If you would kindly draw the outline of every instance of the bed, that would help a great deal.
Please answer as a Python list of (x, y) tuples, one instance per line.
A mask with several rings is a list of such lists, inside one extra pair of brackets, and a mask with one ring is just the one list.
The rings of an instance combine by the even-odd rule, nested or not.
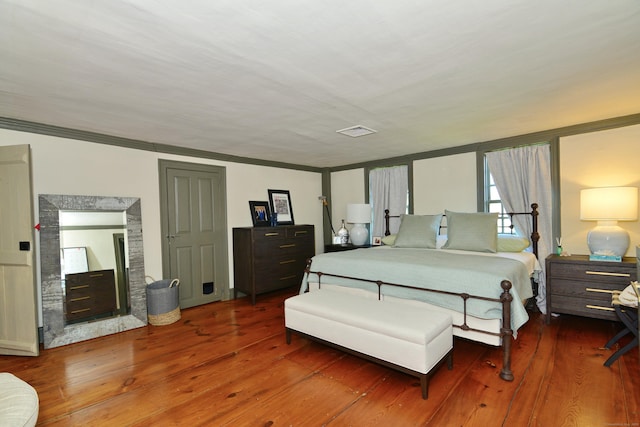
[(497, 235), (497, 215), (482, 213), (465, 213), (446, 211), (444, 215), (398, 215), (401, 222), (396, 236), (390, 236), (389, 221), (393, 217), (386, 211), (386, 243), (378, 247), (320, 254), (310, 259), (300, 289), (300, 293), (325, 289), (359, 295), (363, 298), (375, 298), (422, 306), (426, 309), (446, 312), (452, 314), (455, 336), (503, 348), (503, 362), (500, 377), (505, 380), (514, 380), (511, 368), (511, 341), (517, 337), (517, 330), (528, 321), (526, 302), (534, 296), (534, 286), (536, 275), (541, 269), (537, 256), (537, 244), (539, 237), (537, 230), (537, 204), (532, 204), (530, 212), (515, 212), (508, 215), (530, 215), (533, 231), (530, 238)]

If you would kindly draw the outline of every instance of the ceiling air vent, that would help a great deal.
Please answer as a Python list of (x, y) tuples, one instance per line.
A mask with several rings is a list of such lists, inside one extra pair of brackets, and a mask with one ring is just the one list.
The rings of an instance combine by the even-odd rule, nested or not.
[(367, 135), (378, 132), (374, 130), (361, 125), (357, 125), (350, 127), (340, 130), (338, 130), (335, 132), (352, 137), (358, 137)]

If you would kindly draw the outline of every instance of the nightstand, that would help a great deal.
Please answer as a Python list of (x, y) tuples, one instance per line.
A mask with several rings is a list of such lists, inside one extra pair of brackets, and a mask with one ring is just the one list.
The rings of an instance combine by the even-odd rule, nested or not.
[(612, 290), (622, 290), (637, 278), (636, 258), (626, 257), (620, 262), (590, 261), (588, 255), (580, 255), (566, 256), (550, 255), (546, 260), (546, 277), (547, 323), (550, 323), (551, 313), (562, 313), (609, 320), (618, 321), (615, 311), (611, 305)]
[(357, 246), (349, 243), (349, 244), (344, 245), (338, 244), (335, 245), (331, 244), (325, 245), (324, 250), (325, 253), (332, 252), (336, 252), (345, 251), (364, 248), (369, 248), (372, 246), (370, 245)]

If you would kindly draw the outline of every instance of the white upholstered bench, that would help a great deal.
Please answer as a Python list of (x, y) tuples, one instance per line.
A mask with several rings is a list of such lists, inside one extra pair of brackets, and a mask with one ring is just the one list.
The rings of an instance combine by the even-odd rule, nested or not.
[(420, 378), (423, 399), (428, 398), (428, 385), (430, 376), (435, 367), (446, 359), (448, 363), (448, 369), (452, 369), (452, 357), (453, 341), (451, 316), (445, 313), (428, 311), (423, 308), (327, 290), (318, 290), (291, 297), (285, 300), (285, 322), (287, 343), (291, 342), (292, 331), (340, 349), (374, 361)]
[(36, 390), (29, 384), (10, 373), (2, 372), (0, 375), (0, 426), (13, 427), (35, 426), (38, 418), (39, 410), (39, 399)]

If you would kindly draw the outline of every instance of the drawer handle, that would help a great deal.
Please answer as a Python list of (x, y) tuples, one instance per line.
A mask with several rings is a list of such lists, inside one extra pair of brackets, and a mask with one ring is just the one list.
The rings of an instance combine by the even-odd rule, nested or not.
[(86, 296), (84, 297), (74, 298), (69, 300), (69, 302), (74, 302), (86, 300), (91, 298), (90, 296)]
[(595, 292), (612, 294), (615, 292), (612, 290), (607, 290), (595, 288), (586, 288), (584, 289), (588, 292)]
[(586, 308), (594, 309), (604, 311), (615, 311), (615, 309), (610, 307), (605, 307), (590, 305), (586, 305)]
[(288, 275), (290, 276), (285, 276), (280, 278), (279, 280), (286, 280), (291, 279), (296, 277), (296, 275)]
[(70, 290), (72, 290), (85, 289), (90, 287), (90, 285), (86, 284), (88, 285), (82, 285), (70, 287)]
[(586, 271), (586, 274), (591, 275), (611, 276), (620, 277), (630, 277), (630, 273), (616, 273), (610, 272), (590, 271)]
[(74, 310), (70, 313), (73, 314), (75, 314), (84, 312), (89, 311), (91, 311), (91, 308), (84, 308), (86, 309)]
[(294, 244), (284, 244), (286, 245), (282, 245), (278, 246), (282, 249), (283, 248), (289, 248), (297, 246)]
[(279, 233), (277, 232), (272, 232), (270, 233), (265, 233), (264, 236), (267, 237), (279, 236)]
[(299, 234), (307, 234), (307, 231), (305, 230), (301, 230), (303, 231), (295, 231), (295, 235), (297, 236)]
[(90, 277), (101, 277), (105, 274), (101, 273), (98, 273), (94, 274), (90, 274)]
[(280, 263), (281, 265), (286, 264), (293, 263), (297, 261), (294, 259), (290, 260), (280, 261)]

